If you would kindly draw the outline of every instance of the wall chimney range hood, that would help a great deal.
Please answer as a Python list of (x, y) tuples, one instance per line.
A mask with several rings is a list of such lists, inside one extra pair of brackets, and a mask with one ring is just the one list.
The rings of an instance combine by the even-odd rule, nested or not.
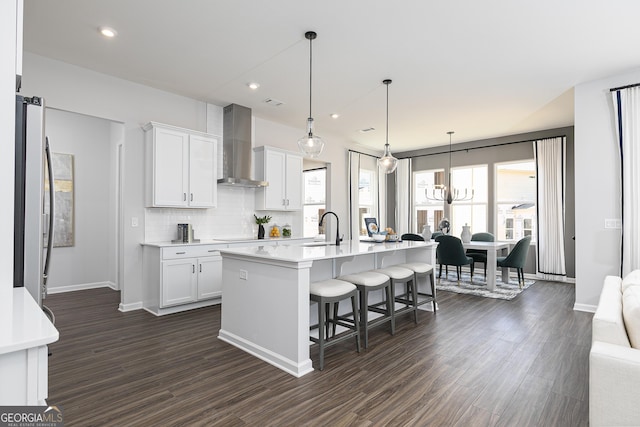
[(252, 161), (251, 120), (251, 109), (237, 104), (231, 104), (223, 108), (223, 163), (222, 167), (223, 177), (216, 182), (220, 185), (256, 188), (268, 186), (268, 182), (255, 180), (251, 179)]

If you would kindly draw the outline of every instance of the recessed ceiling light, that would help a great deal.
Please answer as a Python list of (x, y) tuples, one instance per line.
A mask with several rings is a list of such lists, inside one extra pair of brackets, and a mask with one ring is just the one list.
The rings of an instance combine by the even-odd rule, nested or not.
[(332, 113), (330, 116), (331, 118), (336, 119), (340, 117), (341, 116), (337, 113)]
[(117, 35), (117, 31), (110, 27), (102, 26), (104, 27), (99, 27), (99, 33), (108, 38), (113, 38)]
[(251, 83), (247, 83), (247, 85), (250, 89), (255, 90), (257, 90), (260, 86), (261, 85), (255, 82), (249, 82)]

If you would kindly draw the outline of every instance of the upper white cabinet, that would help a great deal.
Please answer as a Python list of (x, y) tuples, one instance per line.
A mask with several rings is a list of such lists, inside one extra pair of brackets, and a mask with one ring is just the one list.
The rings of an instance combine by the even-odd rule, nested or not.
[(144, 126), (145, 133), (146, 193), (146, 205), (150, 207), (211, 208), (217, 205), (217, 138), (208, 134), (167, 125), (152, 122)]
[(302, 194), (303, 188), (303, 158), (299, 154), (270, 147), (262, 146), (254, 149), (255, 155), (255, 171), (256, 179), (268, 181), (269, 185), (256, 190), (256, 210), (301, 210), (303, 206)]

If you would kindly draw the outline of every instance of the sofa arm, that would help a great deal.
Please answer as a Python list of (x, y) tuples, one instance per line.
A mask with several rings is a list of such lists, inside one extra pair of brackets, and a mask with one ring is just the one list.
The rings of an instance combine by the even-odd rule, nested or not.
[(589, 383), (589, 414), (590, 426), (638, 426), (640, 422), (640, 350), (604, 342), (594, 341), (590, 352)]

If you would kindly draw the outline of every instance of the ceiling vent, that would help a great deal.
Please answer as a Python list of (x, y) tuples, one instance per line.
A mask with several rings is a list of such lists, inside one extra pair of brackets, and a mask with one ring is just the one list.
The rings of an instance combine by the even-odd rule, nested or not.
[(273, 98), (268, 98), (263, 101), (267, 104), (274, 107), (278, 107), (284, 104), (284, 102), (278, 100)]

